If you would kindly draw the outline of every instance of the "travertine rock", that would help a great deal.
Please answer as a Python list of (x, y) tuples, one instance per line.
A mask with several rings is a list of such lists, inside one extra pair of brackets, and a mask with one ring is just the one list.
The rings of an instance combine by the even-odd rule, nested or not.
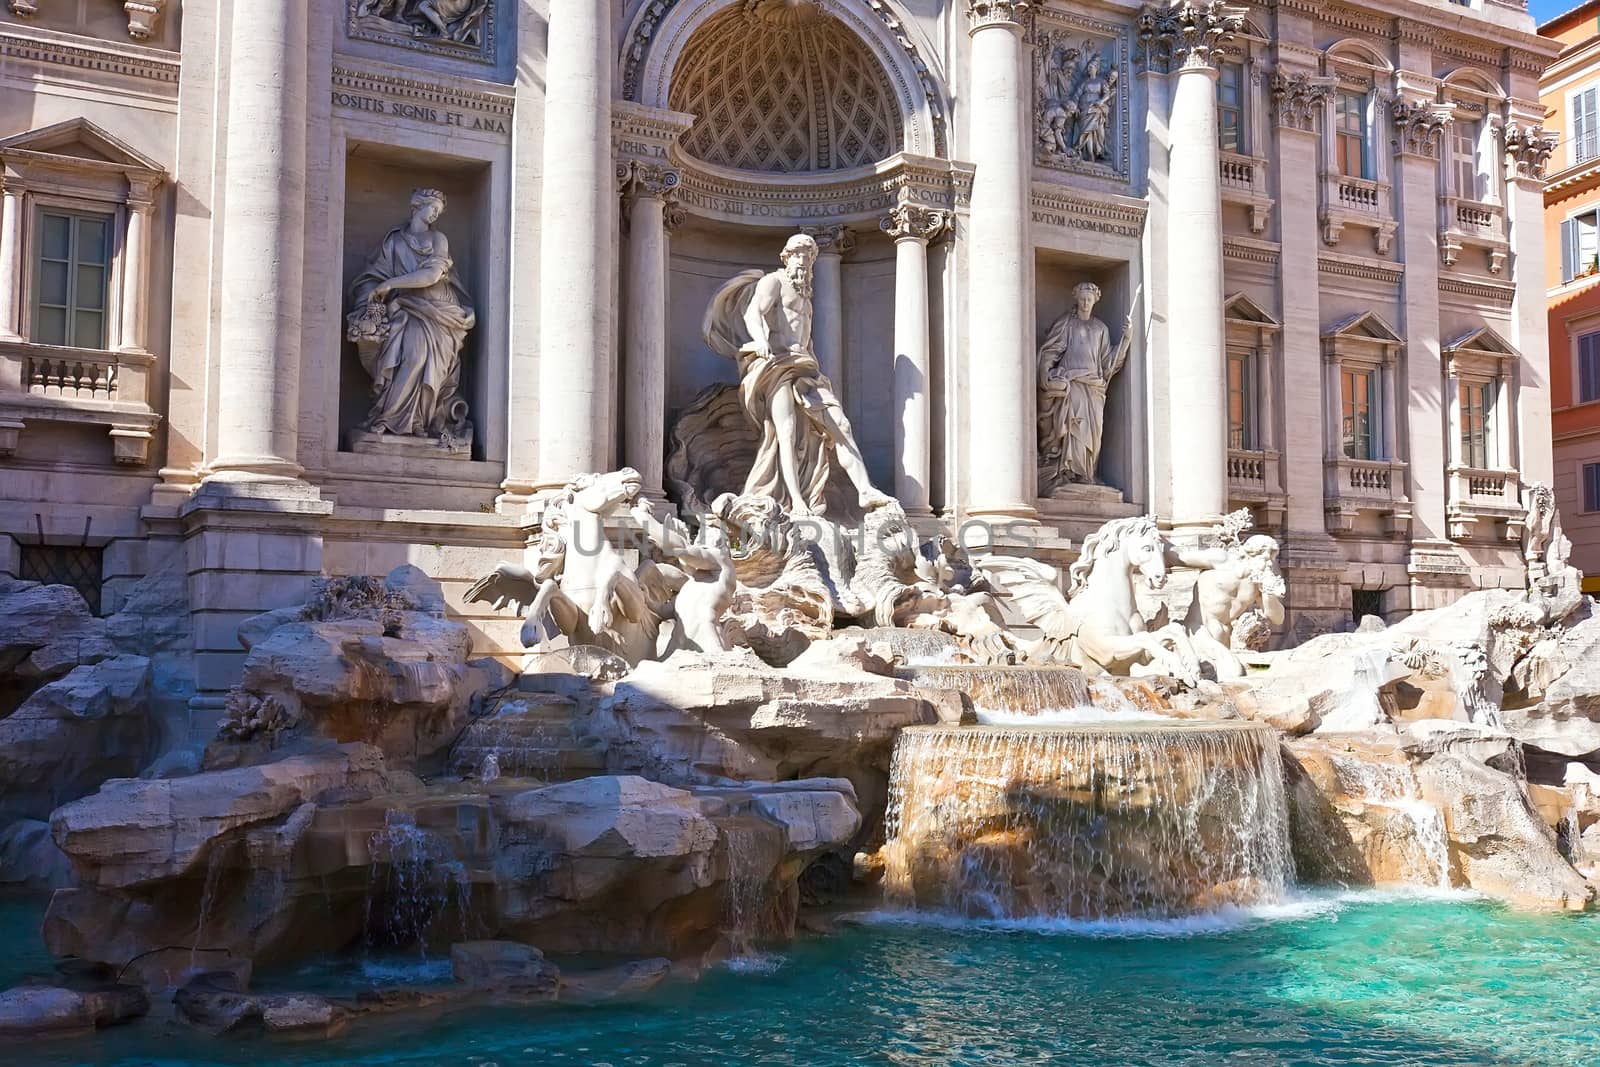
[(143, 1015), (148, 1011), (149, 1002), (143, 992), (131, 986), (116, 986), (94, 991), (84, 992), (49, 986), (22, 986), (0, 993), (0, 1036), (21, 1036), (93, 1029), (122, 1023)]
[(74, 878), (70, 862), (53, 841), (48, 823), (36, 820), (19, 820), (0, 830), (0, 886), (39, 890), (52, 890), (73, 885)]
[(459, 982), (474, 987), (515, 992), (521, 995), (555, 996), (561, 977), (558, 968), (548, 962), (537, 948), (516, 942), (502, 941), (473, 941), (454, 944), (450, 950), (453, 977)]
[(10, 581), (0, 585), (0, 675), (13, 674), (36, 681), (58, 677), (78, 665), (93, 663), (116, 654), (102, 620), (93, 617), (81, 595), (68, 586)]
[(653, 958), (631, 962), (617, 967), (561, 976), (559, 1000), (580, 1003), (594, 1003), (643, 994), (654, 988), (668, 977), (672, 969), (672, 961), (662, 958)]

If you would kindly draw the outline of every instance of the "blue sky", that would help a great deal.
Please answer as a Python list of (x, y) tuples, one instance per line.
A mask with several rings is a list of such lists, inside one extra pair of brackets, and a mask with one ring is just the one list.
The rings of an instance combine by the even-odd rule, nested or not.
[(1543, 23), (1563, 12), (1578, 6), (1578, 0), (1530, 0), (1530, 10), (1537, 23)]

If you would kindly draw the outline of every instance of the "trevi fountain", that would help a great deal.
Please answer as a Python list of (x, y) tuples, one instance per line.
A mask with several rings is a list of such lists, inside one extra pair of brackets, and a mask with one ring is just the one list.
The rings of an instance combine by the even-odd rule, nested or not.
[[(877, 239), (896, 269), (894, 348), (920, 355), (893, 375), (929, 373), (929, 241), (971, 238), (972, 338), (989, 369), (969, 378), (974, 462), (960, 490), (934, 471), (929, 408), (862, 404), (865, 388), (927, 400), (919, 381), (840, 379), (841, 307), (870, 317), (872, 296), (841, 298), (838, 234), (796, 224), (759, 231), (760, 267), (732, 271), (708, 252), (693, 314), (705, 381), (666, 404), (663, 299), (642, 300), (679, 213), (677, 174), (635, 157), (614, 166), (628, 200), (627, 335), (649, 325), (659, 346), (630, 342), (617, 453), (587, 449), (592, 398), (610, 388), (555, 356), (615, 294), (594, 223), (613, 211), (610, 154), (570, 135), (593, 82), (566, 51), (610, 30), (566, 1), (550, 26), (547, 194), (544, 273), (538, 419), (493, 399), (482, 363), (508, 312), (467, 232), (483, 231), (492, 183), (418, 156), (416, 189), (391, 188), (395, 167), (349, 157), (383, 197), (305, 334), (337, 332), (360, 403), (333, 387), (327, 409), (344, 471), (415, 470), (418, 496), (471, 482), (490, 442), (539, 437), (542, 463), (606, 454), (548, 484), (512, 471), (472, 521), (531, 515), (459, 589), (414, 562), (366, 574), (300, 561), (309, 594), (273, 604), (272, 539), (340, 525), (359, 487), (323, 499), (292, 461), (293, 405), (224, 391), (220, 456), (163, 468), (146, 516), (184, 530), (177, 580), (152, 564), (101, 610), (70, 584), (6, 578), (0, 588), (0, 927), (0, 1060), (44, 1064), (1542, 1064), (1600, 1063), (1594, 1006), (1600, 947), (1600, 623), (1532, 451), (1496, 504), (1449, 512), (1494, 580), (1439, 567), (1445, 498), (1321, 496), (1318, 451), (1308, 512), (1326, 556), (1307, 563), (1298, 471), (1250, 506), (1225, 507), (1223, 436), (1189, 425), (1220, 388), (1222, 330), (1279, 331), (1250, 301), (1221, 303), (1221, 229), (1190, 231), (1194, 262), (1126, 270), (1073, 254), (1039, 272), (1059, 298), (1020, 362), (998, 358), (1023, 333), (1021, 219), (1000, 150), (1109, 189), (1130, 173), (1128, 52), (1094, 19), (1039, 26), (1035, 127), (973, 130), (966, 192), (929, 203), (917, 177), (889, 182)], [(1195, 188), (1217, 201), (1213, 54), (1244, 27), (1242, 8), (1185, 3), (1139, 13), (1140, 83), (1173, 71), (1175, 146), (1198, 115), (1205, 167), (1173, 148), (1171, 229)], [(493, 0), (349, 0), (347, 35), (366, 51), (406, 47), (419, 63), (495, 62), (511, 25)], [(273, 302), (300, 276), (273, 255), (225, 266), (224, 377), (281, 385), (302, 321)], [(651, 77), (650, 33), (686, 35), (690, 8), (731, 41), (747, 22), (820, 42), (835, 15), (893, 29), (896, 6), (873, 0), (755, 0), (735, 5), (655, 0), (619, 86)], [(1409, 552), (1417, 600), (1337, 626), (1327, 603), (1296, 624), (1296, 581), (1346, 582), (1342, 547), (1396, 537)], [(1182, 358), (1161, 388), (1154, 463), (1171, 491), (1133, 491), (1154, 300)], [(263, 12), (258, 55), (235, 6), (231, 108), (265, 102), (292, 27)], [(228, 139), (228, 215), (247, 237), (278, 201), (277, 158)], [(974, 66), (1016, 69), (1023, 2), (970, 0)], [(1375, 317), (1327, 333), (1329, 357), (1366, 359), (1389, 390), (1400, 340)], [(1273, 98), (1293, 144), (1337, 79), (1277, 76)], [(386, 540), (446, 567), (463, 521), (436, 511)], [(900, 144), (881, 122), (795, 151), (816, 158)], [(1348, 454), (1327, 469), (1387, 493), (1406, 465)], [(1397, 141), (1396, 195), (1432, 188), (1430, 164)], [(990, 117), (1022, 114), (1015, 70), (985, 86)], [(633, 129), (698, 140), (678, 113), (638, 108)], [(902, 34), (895, 67), (932, 99), (933, 74)], [(126, 4), (136, 36), (175, 32), (158, 3)], [(923, 100), (920, 148), (946, 153), (946, 115)], [(521, 646), (485, 654), (483, 619)], [(10, 2), (11, 18), (49, 18), (48, 5)], [(122, 429), (116, 448), (147, 448), (150, 432)], [(378, 92), (352, 74), (332, 97)], [(1550, 147), (1523, 130), (1523, 165)], [(279, 341), (251, 348), (242, 322)], [(1508, 355), (1464, 346), (1451, 360)], [(184, 33), (211, 25), (194, 4)]]

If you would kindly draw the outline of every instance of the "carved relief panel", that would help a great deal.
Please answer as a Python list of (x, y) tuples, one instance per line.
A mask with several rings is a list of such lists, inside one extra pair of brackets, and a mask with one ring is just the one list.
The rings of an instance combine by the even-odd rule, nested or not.
[(1033, 32), (1035, 161), (1043, 167), (1127, 181), (1129, 177), (1129, 50), (1126, 36), (1120, 27), (1067, 12), (1043, 8), (1038, 14)]
[(498, 0), (348, 0), (348, 34), (353, 39), (371, 40), (444, 56), (489, 62), (496, 58), (496, 19)]

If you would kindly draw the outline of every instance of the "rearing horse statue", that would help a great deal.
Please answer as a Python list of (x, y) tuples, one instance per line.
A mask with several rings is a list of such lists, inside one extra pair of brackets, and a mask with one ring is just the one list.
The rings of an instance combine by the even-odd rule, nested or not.
[(1026, 620), (1042, 629), (1044, 637), (1031, 658), (1066, 662), (1093, 675), (1163, 674), (1194, 686), (1200, 679), (1198, 659), (1186, 633), (1174, 623), (1151, 633), (1137, 606), (1134, 582), (1136, 574), (1158, 590), (1167, 580), (1166, 547), (1152, 517), (1134, 517), (1110, 521), (1083, 542), (1078, 560), (1068, 570), (1068, 593), (1061, 593), (1054, 568), (1029, 559), (989, 556), (980, 565), (1003, 588)]

